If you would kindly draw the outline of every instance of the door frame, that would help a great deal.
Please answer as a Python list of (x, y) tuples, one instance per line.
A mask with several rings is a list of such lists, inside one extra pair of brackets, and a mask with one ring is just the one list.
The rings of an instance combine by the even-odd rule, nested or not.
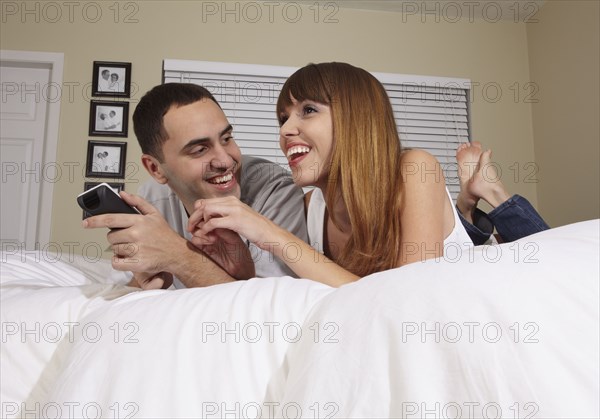
[[(59, 86), (62, 92), (64, 57), (64, 53), (29, 51), (5, 50), (0, 50), (0, 61), (5, 62), (31, 64), (41, 64), (50, 67), (50, 82), (52, 86)], [(36, 242), (41, 244), (42, 246), (50, 242), (52, 222), (52, 216), (54, 183), (41, 180), (38, 214), (38, 225), (36, 235)], [(48, 102), (44, 140), (43, 160), (42, 165), (52, 162), (56, 162), (57, 147), (59, 132), (60, 110), (62, 99)], [(42, 211), (42, 208), (50, 208), (46, 211)]]

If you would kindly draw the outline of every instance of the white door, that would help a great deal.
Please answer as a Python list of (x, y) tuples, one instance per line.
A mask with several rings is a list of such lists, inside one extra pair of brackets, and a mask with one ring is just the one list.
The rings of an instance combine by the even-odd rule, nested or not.
[[(58, 126), (58, 113), (52, 112), (54, 105), (48, 94), (51, 90), (56, 76), (56, 69), (54, 64), (45, 58), (36, 59), (34, 53), (20, 53), (3, 51), (0, 67), (0, 150), (1, 170), (0, 215), (1, 220), (0, 239), (3, 250), (18, 248), (30, 250), (48, 245), (51, 219), (53, 179), (48, 178), (48, 164), (54, 164), (56, 153), (56, 130)], [(60, 77), (62, 82), (62, 61), (60, 67)]]

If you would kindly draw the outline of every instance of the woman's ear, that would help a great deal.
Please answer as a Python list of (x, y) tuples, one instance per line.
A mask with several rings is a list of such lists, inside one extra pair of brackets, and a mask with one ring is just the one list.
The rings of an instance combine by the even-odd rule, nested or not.
[(158, 183), (163, 184), (167, 183), (168, 179), (165, 174), (161, 164), (156, 158), (152, 156), (147, 154), (143, 154), (141, 158), (142, 163), (144, 167), (148, 172)]

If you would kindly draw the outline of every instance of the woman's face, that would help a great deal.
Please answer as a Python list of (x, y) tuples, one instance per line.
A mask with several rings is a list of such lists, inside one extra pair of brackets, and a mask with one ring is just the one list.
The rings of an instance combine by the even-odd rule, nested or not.
[(300, 186), (316, 186), (322, 189), (326, 186), (333, 147), (333, 133), (331, 111), (330, 106), (308, 100), (298, 102), (292, 97), (292, 105), (285, 109), (284, 114), (279, 116), (281, 121), (280, 134), (280, 146), (289, 163), (295, 183)]

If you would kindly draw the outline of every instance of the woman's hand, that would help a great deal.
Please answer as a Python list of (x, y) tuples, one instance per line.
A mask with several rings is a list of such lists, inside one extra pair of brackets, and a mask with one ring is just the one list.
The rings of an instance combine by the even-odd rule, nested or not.
[(260, 219), (263, 217), (234, 197), (199, 200), (195, 203), (195, 210), (191, 215), (188, 222), (188, 229), (192, 234), (192, 243), (202, 251), (234, 278), (239, 279), (248, 279), (255, 276), (255, 269), (250, 250), (238, 233), (253, 241), (248, 235), (255, 236), (250, 229), (237, 226), (247, 226), (253, 224), (252, 218), (256, 217)]
[(195, 204), (195, 211), (191, 215), (188, 222), (188, 229), (193, 235), (192, 242), (197, 246), (212, 245), (224, 238), (223, 234), (220, 230), (229, 230), (234, 231), (256, 245), (263, 250), (270, 250), (274, 244), (276, 231), (272, 222), (234, 197), (219, 198), (198, 200)]

